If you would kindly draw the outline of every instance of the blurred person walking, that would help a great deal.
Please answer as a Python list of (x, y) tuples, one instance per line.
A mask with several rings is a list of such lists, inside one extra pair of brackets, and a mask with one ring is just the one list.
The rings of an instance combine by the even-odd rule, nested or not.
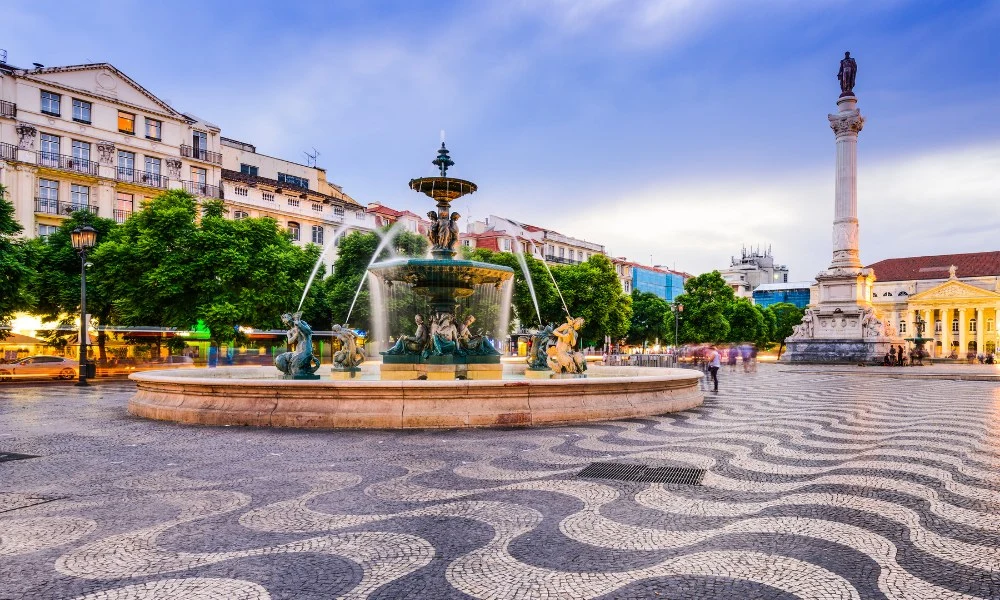
[[(713, 392), (718, 392), (718, 372), (721, 366), (721, 356), (718, 350), (715, 346), (710, 346), (706, 358), (706, 363), (714, 385)], [(735, 358), (735, 352), (730, 348), (733, 357), (733, 361)]]

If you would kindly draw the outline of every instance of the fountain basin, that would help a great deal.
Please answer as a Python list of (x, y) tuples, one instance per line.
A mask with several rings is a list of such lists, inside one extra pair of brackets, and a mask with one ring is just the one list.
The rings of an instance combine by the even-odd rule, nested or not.
[(593, 366), (585, 378), (559, 379), (525, 379), (523, 365), (504, 365), (504, 380), (391, 381), (377, 379), (378, 365), (367, 365), (358, 379), (309, 381), (277, 379), (281, 374), (273, 367), (243, 367), (179, 371), (151, 371), (130, 375), (139, 388), (128, 404), (129, 413), (146, 418), (192, 424), (276, 427), (388, 429), (556, 425), (601, 420), (652, 416), (694, 408), (704, 401), (699, 387), (700, 373), (692, 370)]

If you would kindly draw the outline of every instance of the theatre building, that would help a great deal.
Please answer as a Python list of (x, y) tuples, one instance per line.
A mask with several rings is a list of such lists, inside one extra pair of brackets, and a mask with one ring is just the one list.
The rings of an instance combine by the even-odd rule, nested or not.
[(873, 287), (872, 303), (899, 331), (903, 337), (914, 337), (917, 318), (924, 322), (924, 337), (935, 340), (926, 346), (934, 357), (948, 357), (965, 358), (971, 354), (996, 352), (998, 340), (997, 323), (1000, 310), (1000, 251), (887, 259), (870, 265), (877, 277)]

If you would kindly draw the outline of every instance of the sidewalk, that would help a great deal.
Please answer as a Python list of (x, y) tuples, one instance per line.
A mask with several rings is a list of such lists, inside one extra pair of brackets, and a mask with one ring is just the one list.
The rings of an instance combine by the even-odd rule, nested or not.
[(1000, 381), (1000, 365), (962, 364), (934, 364), (923, 366), (906, 367), (829, 365), (814, 364), (796, 365), (779, 363), (772, 363), (776, 368), (782, 371), (788, 372), (792, 371), (801, 373), (810, 372), (829, 374), (857, 375), (906, 379), (933, 379), (975, 381)]

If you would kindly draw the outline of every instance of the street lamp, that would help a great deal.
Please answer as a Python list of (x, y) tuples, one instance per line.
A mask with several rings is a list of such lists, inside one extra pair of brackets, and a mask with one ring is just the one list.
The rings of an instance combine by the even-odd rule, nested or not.
[(675, 303), (675, 308), (674, 312), (675, 316), (675, 341), (674, 345), (676, 353), (678, 347), (678, 343), (679, 335), (678, 337), (679, 327), (679, 313), (683, 311), (683, 304)]
[(86, 272), (86, 258), (88, 250), (95, 247), (97, 231), (89, 225), (73, 229), (70, 235), (72, 245), (81, 255), (81, 300), (80, 345), (78, 379), (77, 386), (87, 386), (87, 347)]

